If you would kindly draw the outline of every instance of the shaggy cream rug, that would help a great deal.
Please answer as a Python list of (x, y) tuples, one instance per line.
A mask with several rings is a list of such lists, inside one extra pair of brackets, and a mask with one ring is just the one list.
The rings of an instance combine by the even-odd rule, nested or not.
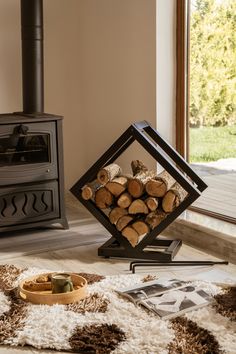
[(235, 353), (236, 343), (236, 292), (234, 287), (223, 290), (215, 285), (205, 282), (193, 282), (207, 292), (215, 297), (216, 301), (214, 306), (206, 307), (187, 313), (180, 317), (167, 321), (160, 320), (155, 315), (137, 307), (132, 303), (118, 296), (114, 290), (133, 285), (142, 281), (150, 280), (150, 276), (143, 278), (143, 275), (123, 275), (102, 277), (98, 275), (81, 273), (88, 281), (88, 287), (89, 293), (87, 298), (72, 305), (35, 305), (23, 302), (17, 295), (17, 287), (20, 281), (32, 275), (48, 272), (48, 270), (32, 268), (26, 269), (20, 269), (14, 266), (5, 265), (0, 267), (0, 344), (12, 346), (31, 346), (37, 348), (60, 350), (79, 353), (109, 354), (204, 354)]

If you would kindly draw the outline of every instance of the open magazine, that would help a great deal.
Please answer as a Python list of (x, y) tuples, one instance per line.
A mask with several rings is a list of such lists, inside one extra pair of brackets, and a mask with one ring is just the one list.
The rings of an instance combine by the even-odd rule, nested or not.
[(204, 291), (184, 281), (173, 279), (169, 280), (165, 279), (159, 279), (157, 280), (144, 283), (118, 291), (119, 294), (126, 297), (137, 305), (140, 305), (145, 307), (156, 314), (162, 319), (169, 319), (180, 315), (184, 313), (208, 305), (215, 300)]

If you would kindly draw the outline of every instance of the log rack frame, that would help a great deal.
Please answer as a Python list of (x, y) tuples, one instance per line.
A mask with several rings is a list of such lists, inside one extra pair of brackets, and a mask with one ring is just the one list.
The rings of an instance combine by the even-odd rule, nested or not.
[[(197, 199), (207, 187), (205, 183), (191, 168), (178, 152), (173, 149), (147, 121), (140, 121), (132, 124), (89, 169), (77, 182), (70, 190), (72, 193), (112, 235), (110, 239), (98, 249), (98, 255), (108, 258), (111, 257), (118, 257), (136, 259), (144, 259), (165, 262), (171, 262), (181, 246), (182, 242), (181, 240), (156, 239), (158, 235)], [(110, 221), (106, 214), (102, 210), (98, 208), (92, 200), (84, 200), (82, 197), (82, 189), (84, 185), (92, 181), (96, 178), (98, 171), (105, 166), (114, 162), (135, 140), (171, 175), (189, 194), (181, 204), (172, 212), (156, 227), (141, 240), (136, 247), (132, 247), (128, 240), (122, 235)]]

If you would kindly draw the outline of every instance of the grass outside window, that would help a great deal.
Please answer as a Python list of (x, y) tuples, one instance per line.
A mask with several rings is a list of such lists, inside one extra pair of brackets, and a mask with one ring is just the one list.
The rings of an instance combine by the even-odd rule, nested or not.
[(190, 128), (190, 162), (205, 162), (216, 161), (220, 159), (236, 158), (236, 125), (232, 125), (234, 126), (214, 127)]

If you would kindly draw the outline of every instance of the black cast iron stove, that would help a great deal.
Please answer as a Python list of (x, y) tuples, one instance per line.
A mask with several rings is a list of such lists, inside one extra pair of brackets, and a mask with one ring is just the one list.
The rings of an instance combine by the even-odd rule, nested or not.
[(23, 112), (0, 115), (0, 232), (23, 229), (59, 223), (65, 228), (69, 227), (65, 216), (64, 197), (63, 154), (62, 127), (62, 117), (44, 113), (43, 60), (43, 5), (42, 0), (21, 0), (22, 49), (22, 75), (23, 97)]

